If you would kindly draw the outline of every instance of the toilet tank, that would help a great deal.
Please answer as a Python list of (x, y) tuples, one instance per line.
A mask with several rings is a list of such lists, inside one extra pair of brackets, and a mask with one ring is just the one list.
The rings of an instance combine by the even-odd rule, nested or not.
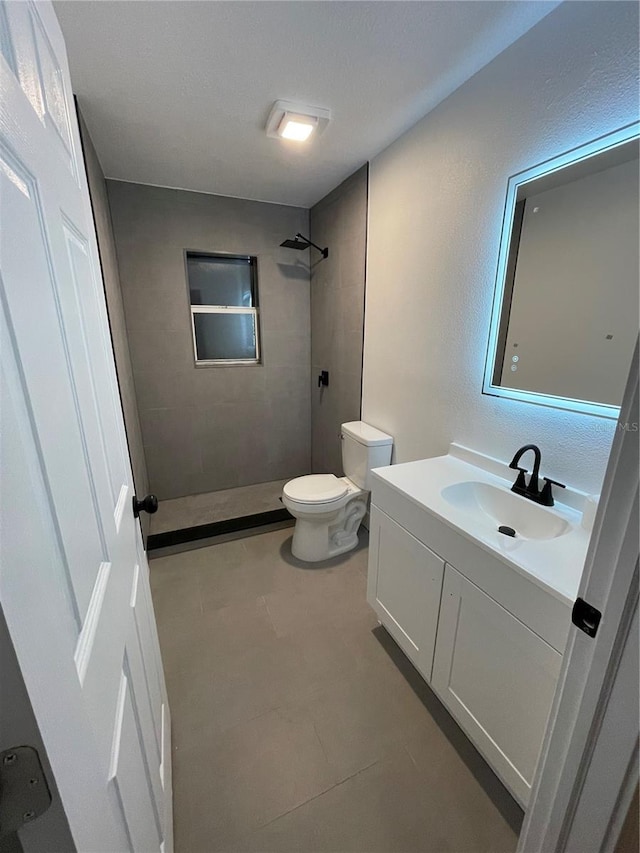
[(393, 438), (387, 434), (361, 421), (343, 423), (341, 427), (342, 451), (342, 458), (344, 473), (349, 479), (362, 489), (370, 490), (370, 469), (389, 465), (391, 461)]

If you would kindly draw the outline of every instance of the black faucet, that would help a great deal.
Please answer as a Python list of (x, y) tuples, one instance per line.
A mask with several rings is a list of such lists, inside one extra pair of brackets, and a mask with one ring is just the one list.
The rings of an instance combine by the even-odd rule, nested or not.
[[(529, 444), (520, 448), (514, 456), (509, 466), (519, 472), (515, 482), (512, 487), (512, 491), (544, 506), (554, 506), (554, 500), (552, 492), (552, 484), (565, 489), (565, 485), (544, 477), (544, 485), (541, 491), (539, 485), (539, 474), (541, 459), (541, 451), (535, 444)], [(520, 458), (530, 449), (534, 454), (534, 465), (528, 483), (525, 476), (529, 469), (519, 467)]]

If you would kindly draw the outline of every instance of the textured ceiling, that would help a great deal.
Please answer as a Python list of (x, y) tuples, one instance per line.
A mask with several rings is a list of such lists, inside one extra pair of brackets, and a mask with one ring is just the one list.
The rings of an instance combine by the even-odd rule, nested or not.
[[(203, 2), (156, 0), (141, 2), (62, 0), (54, 4), (66, 40), (73, 84), (107, 177), (308, 207), (383, 148), (558, 5), (558, 1), (480, 2), (340, 2), (336, 0)], [(307, 146), (266, 137), (264, 125), (272, 103), (279, 98), (330, 108), (334, 117), (322, 136)]]

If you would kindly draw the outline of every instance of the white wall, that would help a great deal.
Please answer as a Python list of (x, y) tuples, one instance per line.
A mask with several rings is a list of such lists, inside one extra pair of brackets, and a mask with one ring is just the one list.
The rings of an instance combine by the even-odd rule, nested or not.
[(543, 449), (543, 473), (589, 491), (599, 491), (615, 426), (614, 422), (482, 395), (481, 388), (505, 195), (508, 176), (632, 121), (637, 116), (638, 6), (624, 2), (570, 2), (562, 5), (372, 161), (370, 171), (369, 224), (363, 392), (363, 419), (395, 436), (395, 462), (445, 453), (452, 439), (507, 461), (519, 446), (532, 440)]

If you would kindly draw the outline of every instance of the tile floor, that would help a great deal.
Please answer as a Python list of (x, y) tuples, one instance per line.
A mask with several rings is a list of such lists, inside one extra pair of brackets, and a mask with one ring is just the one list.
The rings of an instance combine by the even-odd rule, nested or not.
[(257, 853), (357, 853), (509, 853), (515, 849), (522, 812), (376, 620), (365, 600), (367, 536), (356, 551), (324, 564), (301, 564), (290, 555), (290, 527), (151, 561), (151, 580), (173, 720), (176, 853), (252, 852)]
[(150, 517), (150, 535), (157, 534), (229, 519), (283, 508), (280, 498), (283, 486), (288, 480), (280, 480), (270, 482), (165, 500), (159, 502), (158, 511)]

